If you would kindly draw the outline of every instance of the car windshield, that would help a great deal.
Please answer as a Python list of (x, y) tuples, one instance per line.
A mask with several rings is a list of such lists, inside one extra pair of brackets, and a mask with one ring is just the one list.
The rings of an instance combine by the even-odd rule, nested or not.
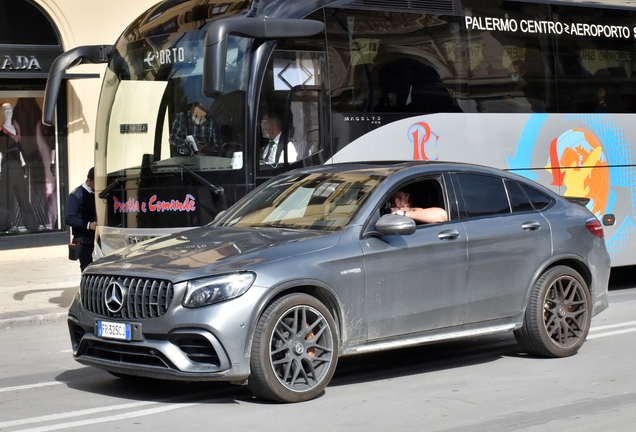
[(384, 176), (378, 176), (376, 170), (372, 173), (361, 170), (354, 173), (308, 173), (286, 175), (273, 181), (250, 196), (248, 200), (232, 210), (224, 219), (222, 226), (298, 228), (326, 230), (335, 230), (347, 225), (374, 188), (383, 180)]

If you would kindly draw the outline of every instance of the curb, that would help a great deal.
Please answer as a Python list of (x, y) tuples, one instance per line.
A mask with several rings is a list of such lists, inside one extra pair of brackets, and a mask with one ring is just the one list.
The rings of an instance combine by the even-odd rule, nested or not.
[(0, 330), (15, 327), (20, 327), (32, 325), (38, 325), (65, 322), (67, 319), (68, 312), (62, 312), (58, 313), (52, 313), (12, 318), (0, 319)]

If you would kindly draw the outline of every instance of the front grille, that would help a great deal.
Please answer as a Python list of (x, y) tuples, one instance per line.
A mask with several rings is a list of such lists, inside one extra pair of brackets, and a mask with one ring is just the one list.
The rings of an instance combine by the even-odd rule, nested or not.
[[(174, 295), (172, 282), (167, 281), (137, 278), (129, 278), (114, 276), (101, 276), (87, 275), (82, 277), (80, 288), (82, 306), (87, 310), (93, 313), (107, 317), (127, 319), (134, 319), (155, 318), (164, 315), (169, 308)], [(105, 293), (108, 286), (114, 282), (118, 283), (123, 289), (122, 305), (120, 310), (111, 306), (110, 311), (106, 304)]]

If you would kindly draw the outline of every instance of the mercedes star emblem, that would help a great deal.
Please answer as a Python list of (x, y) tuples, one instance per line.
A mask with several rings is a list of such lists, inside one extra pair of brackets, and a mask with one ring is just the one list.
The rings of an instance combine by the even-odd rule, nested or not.
[(106, 288), (104, 295), (104, 300), (106, 307), (108, 311), (114, 314), (120, 312), (123, 306), (125, 296), (126, 292), (119, 282), (113, 280)]

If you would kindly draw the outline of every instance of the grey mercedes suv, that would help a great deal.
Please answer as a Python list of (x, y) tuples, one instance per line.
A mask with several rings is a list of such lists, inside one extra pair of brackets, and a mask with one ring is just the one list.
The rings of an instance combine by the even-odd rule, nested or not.
[[(322, 393), (333, 375), (338, 357), (458, 338), (513, 331), (523, 351), (539, 356), (560, 357), (575, 354), (586, 339), (592, 317), (606, 308), (610, 262), (600, 222), (586, 208), (518, 175), (468, 164), (411, 162), (392, 164), (353, 164), (313, 167), (282, 174), (252, 192), (209, 225), (146, 241), (106, 256), (87, 268), (69, 311), (68, 322), (75, 360), (122, 377), (138, 376), (164, 379), (225, 381), (247, 385), (258, 397), (292, 403), (311, 399)], [(409, 217), (422, 209), (437, 209), (443, 218), (429, 223)], [(398, 191), (411, 197), (407, 208), (399, 207), (394, 198)]]

